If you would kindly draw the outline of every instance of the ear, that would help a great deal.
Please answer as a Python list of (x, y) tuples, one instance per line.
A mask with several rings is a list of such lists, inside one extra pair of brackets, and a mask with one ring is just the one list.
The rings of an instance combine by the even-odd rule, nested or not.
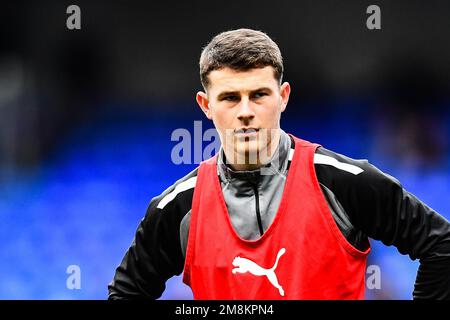
[(281, 111), (282, 113), (285, 109), (287, 105), (289, 98), (291, 90), (290, 84), (288, 82), (284, 82), (280, 87), (280, 93), (281, 103), (280, 108), (281, 106)]
[(196, 95), (196, 100), (199, 106), (205, 114), (208, 119), (210, 120), (212, 119), (211, 114), (211, 112), (209, 104), (209, 100), (206, 93), (201, 91), (198, 91)]

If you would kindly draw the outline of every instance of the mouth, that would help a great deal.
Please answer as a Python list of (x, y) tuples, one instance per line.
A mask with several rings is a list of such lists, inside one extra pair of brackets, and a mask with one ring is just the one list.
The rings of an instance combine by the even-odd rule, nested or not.
[(234, 134), (238, 137), (250, 137), (257, 136), (259, 131), (259, 129), (255, 128), (241, 128), (236, 130), (235, 130)]

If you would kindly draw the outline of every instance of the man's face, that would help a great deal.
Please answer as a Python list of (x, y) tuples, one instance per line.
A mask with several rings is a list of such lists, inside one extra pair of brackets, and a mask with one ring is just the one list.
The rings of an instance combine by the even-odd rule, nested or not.
[[(197, 95), (197, 101), (208, 118), (212, 120), (220, 136), (227, 158), (233, 156), (235, 161), (243, 158), (247, 159), (258, 155), (258, 162), (265, 157), (259, 159), (262, 154), (271, 155), (278, 143), (281, 113), (285, 110), (291, 88), (287, 82), (280, 86), (274, 75), (274, 67), (269, 66), (262, 68), (256, 68), (245, 71), (238, 71), (228, 68), (224, 68), (210, 72), (209, 77), (209, 86), (206, 94), (200, 91)], [(272, 144), (272, 140), (277, 142)]]

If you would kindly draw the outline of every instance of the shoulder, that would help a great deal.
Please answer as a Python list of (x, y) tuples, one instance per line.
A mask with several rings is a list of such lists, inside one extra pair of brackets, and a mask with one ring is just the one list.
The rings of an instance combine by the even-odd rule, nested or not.
[(193, 191), (195, 187), (197, 179), (198, 167), (177, 181), (172, 185), (166, 189), (163, 193), (151, 200), (154, 201), (157, 209), (163, 210), (167, 207), (170, 207), (178, 203), (189, 202), (192, 198)]
[(319, 146), (316, 150), (314, 157), (314, 163), (316, 168), (322, 170), (327, 169), (334, 172), (343, 174), (347, 174), (358, 175), (368, 169), (369, 163), (367, 159), (354, 159), (339, 153), (332, 151), (321, 146)]
[(396, 195), (400, 195), (403, 188), (401, 184), (397, 179), (382, 171), (371, 163), (366, 159), (354, 159), (327, 149), (323, 147), (318, 147), (314, 156), (314, 166), (319, 183), (325, 186), (335, 194), (343, 206), (348, 210), (364, 207), (368, 210), (367, 206), (371, 204), (385, 202)]
[(174, 183), (159, 195), (151, 199), (145, 218), (149, 220), (155, 219), (175, 222), (179, 227), (179, 224), (183, 218), (191, 209), (194, 190), (196, 184), (197, 178), (198, 167), (196, 168)]
[(314, 165), (318, 180), (327, 184), (333, 183), (342, 184), (349, 184), (352, 186), (360, 186), (369, 183), (387, 183), (385, 182), (399, 184), (398, 180), (381, 170), (372, 164), (366, 159), (355, 159), (339, 153), (330, 150), (320, 146), (316, 151), (314, 157)]

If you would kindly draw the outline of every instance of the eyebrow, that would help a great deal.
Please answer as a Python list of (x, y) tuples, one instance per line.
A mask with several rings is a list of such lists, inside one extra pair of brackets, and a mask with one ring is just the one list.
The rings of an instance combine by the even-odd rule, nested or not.
[[(239, 91), (224, 91), (220, 93), (219, 93), (217, 97), (218, 101), (219, 100), (229, 95), (238, 95), (240, 94)], [(250, 94), (257, 92), (264, 91), (268, 91), (270, 94), (272, 91), (273, 90), (268, 87), (262, 87), (254, 90), (252, 90), (250, 92)]]

